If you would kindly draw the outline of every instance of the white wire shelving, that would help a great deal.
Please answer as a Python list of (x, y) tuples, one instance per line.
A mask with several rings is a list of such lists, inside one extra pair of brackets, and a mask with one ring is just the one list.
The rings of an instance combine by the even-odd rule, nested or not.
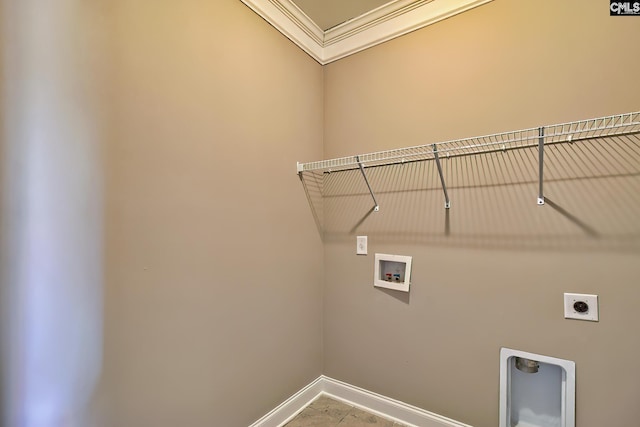
[(544, 144), (562, 143), (566, 142), (571, 143), (586, 139), (627, 134), (640, 132), (640, 111), (617, 115), (506, 132), (417, 146), (389, 150), (319, 161), (297, 164), (297, 172), (322, 170), (330, 172), (358, 168), (360, 163), (365, 167), (395, 164), (414, 161), (435, 160), (436, 152), (441, 157), (451, 157), (465, 155), (470, 155), (539, 146), (540, 128), (544, 130)]
[(539, 191), (537, 204), (544, 205), (543, 183), (544, 159), (544, 146), (567, 143), (571, 144), (590, 139), (636, 134), (640, 133), (640, 111), (615, 115), (544, 126), (422, 145), (305, 163), (297, 162), (297, 171), (300, 176), (305, 172), (313, 171), (320, 172), (338, 172), (348, 170), (360, 169), (374, 202), (374, 211), (379, 209), (375, 194), (367, 179), (366, 168), (415, 162), (436, 161), (445, 197), (445, 208), (449, 208), (450, 204), (440, 162), (440, 158), (449, 158), (537, 147), (539, 158)]

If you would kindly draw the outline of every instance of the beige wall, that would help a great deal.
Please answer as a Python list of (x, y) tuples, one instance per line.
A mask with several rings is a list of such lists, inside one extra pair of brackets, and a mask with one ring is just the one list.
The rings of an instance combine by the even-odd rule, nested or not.
[[(0, 357), (6, 360), (7, 354), (7, 327), (8, 319), (6, 307), (6, 298), (7, 294), (6, 285), (6, 276), (0, 272), (0, 314), (0, 324), (4, 325), (0, 327)], [(5, 244), (6, 238), (4, 209), (2, 208), (6, 195), (4, 184), (4, 173), (0, 173), (0, 268), (5, 271), (6, 248)], [(6, 393), (6, 367), (4, 363), (0, 363), (0, 414), (6, 414), (7, 410)], [(5, 123), (4, 102), (0, 102), (0, 164), (4, 164), (5, 138)], [(5, 98), (5, 84), (4, 71), (5, 65), (4, 54), (5, 52), (4, 43), (0, 43), (0, 98)], [(4, 1), (0, 1), (0, 16), (4, 15)], [(0, 34), (4, 34), (4, 21), (0, 18)], [(2, 415), (0, 421), (4, 422), (6, 416)]]
[(2, 425), (129, 426), (247, 426), (322, 373), (322, 244), (295, 171), (295, 161), (322, 156), (323, 68), (239, 1), (115, 1), (84, 3), (66, 0), (48, 8), (35, 1), (11, 3), (9, 13), (3, 15), (2, 60), (9, 56), (8, 66), (0, 68), (0, 90), (11, 88), (0, 104), (12, 116), (5, 132), (2, 115), (2, 232), (2, 357), (1, 372), (11, 374), (3, 391)]
[(322, 245), (295, 172), (295, 160), (322, 156), (322, 68), (239, 1), (120, 1), (113, 2), (109, 13), (113, 16), (109, 140), (106, 149), (105, 361), (101, 388), (95, 401), (96, 423), (111, 427), (140, 426), (247, 426), (321, 374)]
[[(498, 424), (499, 351), (502, 346), (574, 360), (577, 368), (577, 424), (582, 427), (637, 424), (640, 389), (632, 367), (640, 350), (640, 338), (636, 331), (640, 318), (632, 305), (640, 299), (637, 224), (640, 161), (636, 155), (625, 154), (618, 141), (607, 141), (612, 145), (551, 152), (546, 194), (557, 206), (536, 207), (536, 152), (528, 152), (523, 160), (513, 154), (495, 159), (513, 185), (499, 186), (487, 158), (444, 162), (452, 200), (449, 236), (444, 233), (443, 199), (433, 167), (420, 172), (429, 174), (428, 191), (397, 197), (406, 204), (391, 205), (394, 195), (380, 195), (381, 211), (369, 217), (352, 233), (366, 203), (347, 196), (341, 209), (326, 202), (325, 223), (335, 228), (325, 236), (324, 374), (479, 427), (494, 427)], [(606, 5), (595, 2), (514, 1), (496, 0), (490, 4), (339, 61), (325, 67), (325, 122), (324, 159), (638, 110), (640, 62), (633, 45), (640, 37), (638, 19), (609, 17)], [(412, 291), (408, 296), (372, 288), (374, 252), (413, 255)], [(600, 323), (563, 320), (562, 292), (599, 293), (601, 317)], [(630, 164), (625, 177), (593, 179), (597, 168), (610, 162), (597, 158), (598, 150), (617, 150), (618, 161)], [(355, 256), (355, 234), (369, 234), (369, 257)], [(581, 167), (592, 165), (570, 180), (573, 159)], [(412, 174), (389, 173), (388, 179), (409, 180)], [(383, 172), (371, 172), (374, 181), (384, 182)], [(346, 179), (343, 189), (356, 184)], [(384, 220), (396, 216), (405, 222)]]
[(1, 83), (4, 89), (1, 100), (5, 116), (2, 132), (4, 151), (0, 168), (3, 178), (3, 194), (0, 212), (3, 224), (2, 245), (2, 337), (7, 343), (1, 362), (5, 371), (3, 425), (11, 426), (58, 425), (83, 425), (84, 412), (100, 371), (102, 348), (102, 172), (100, 154), (102, 135), (101, 63), (104, 32), (96, 15), (101, 15), (100, 5), (70, 0), (47, 4), (41, 1), (5, 2), (2, 17), (3, 69)]

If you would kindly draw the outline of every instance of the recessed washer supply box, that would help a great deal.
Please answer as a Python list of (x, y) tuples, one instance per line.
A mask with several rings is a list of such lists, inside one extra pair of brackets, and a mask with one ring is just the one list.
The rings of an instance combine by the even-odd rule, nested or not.
[(400, 291), (409, 292), (411, 273), (412, 256), (408, 256), (384, 254), (375, 253), (374, 286), (396, 290)]

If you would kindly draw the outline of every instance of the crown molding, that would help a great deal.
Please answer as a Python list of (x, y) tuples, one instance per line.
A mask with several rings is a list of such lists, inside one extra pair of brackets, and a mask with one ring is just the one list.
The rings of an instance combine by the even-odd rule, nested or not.
[(292, 0), (240, 0), (322, 65), (332, 62), (371, 47), (479, 6), (493, 0), (395, 0), (364, 14), (324, 31), (319, 28)]

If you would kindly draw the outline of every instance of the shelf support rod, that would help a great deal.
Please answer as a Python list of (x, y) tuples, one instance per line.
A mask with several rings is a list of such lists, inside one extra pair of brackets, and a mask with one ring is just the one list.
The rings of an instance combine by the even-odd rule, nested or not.
[(447, 190), (440, 161), (439, 156), (437, 149), (437, 145), (433, 143), (433, 151), (436, 163), (444, 194), (445, 198), (445, 206), (444, 204), (445, 209), (449, 209), (450, 207), (450, 201)]
[(539, 140), (538, 144), (539, 152), (539, 193), (537, 201), (537, 205), (544, 205), (545, 203), (543, 189), (543, 183), (544, 161), (544, 127), (539, 127)]
[(374, 202), (374, 206), (373, 210), (377, 212), (378, 210), (379, 212), (379, 206), (369, 182), (362, 163), (360, 160), (359, 156), (356, 156), (356, 160), (358, 164), (360, 170)]

